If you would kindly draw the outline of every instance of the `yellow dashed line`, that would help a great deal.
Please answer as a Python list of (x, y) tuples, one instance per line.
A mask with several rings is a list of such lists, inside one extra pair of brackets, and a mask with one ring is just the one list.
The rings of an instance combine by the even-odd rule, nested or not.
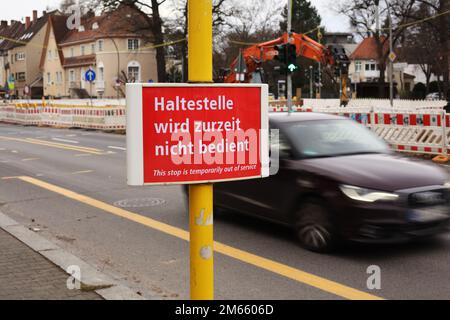
[(102, 155), (104, 154), (102, 150), (92, 148), (84, 147), (69, 145), (42, 140), (40, 140), (29, 138), (24, 139), (0, 136), (0, 140), (1, 139), (9, 141), (15, 141), (39, 145), (61, 149), (70, 150), (85, 153), (97, 155)]

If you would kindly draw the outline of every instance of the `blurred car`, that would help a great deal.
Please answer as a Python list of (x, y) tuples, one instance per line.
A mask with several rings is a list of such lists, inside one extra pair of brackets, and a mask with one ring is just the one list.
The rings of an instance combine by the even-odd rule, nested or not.
[(386, 143), (365, 127), (348, 119), (325, 114), (300, 113), (292, 115), (274, 113), (270, 118), (271, 129), (279, 129), (280, 168), (278, 174), (265, 179), (220, 183), (215, 185), (214, 195), (215, 208), (231, 210), (289, 226), (293, 228), (301, 244), (307, 249), (318, 252), (329, 252), (342, 240), (370, 243), (406, 241), (413, 238), (431, 236), (448, 230), (450, 218), (450, 176), (438, 166), (403, 157), (392, 153)]

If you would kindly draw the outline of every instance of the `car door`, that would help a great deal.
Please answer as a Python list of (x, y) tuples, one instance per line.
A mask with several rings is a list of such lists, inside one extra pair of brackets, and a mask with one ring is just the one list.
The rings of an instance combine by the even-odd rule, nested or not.
[[(276, 150), (277, 146), (280, 153), (272, 152), (271, 156), (272, 166), (279, 164), (279, 168), (275, 175), (271, 175), (269, 178), (241, 181), (237, 181), (217, 184), (215, 188), (215, 197), (216, 205), (237, 211), (259, 216), (259, 217), (282, 222), (286, 222), (287, 218), (285, 209), (286, 205), (285, 200), (292, 197), (295, 193), (292, 189), (292, 185), (295, 180), (295, 164), (296, 160), (293, 159), (292, 147), (288, 141), (280, 131), (279, 138), (279, 144), (271, 138), (271, 151)], [(279, 129), (273, 127), (270, 129)], [(271, 130), (272, 134), (275, 131)]]

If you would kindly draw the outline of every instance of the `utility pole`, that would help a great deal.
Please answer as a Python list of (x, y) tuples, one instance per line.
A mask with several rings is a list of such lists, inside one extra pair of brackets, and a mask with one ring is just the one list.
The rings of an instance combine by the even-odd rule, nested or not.
[[(287, 77), (287, 105), (289, 114), (293, 112), (292, 99), (292, 74), (288, 72)], [(292, 28), (293, 0), (288, 0), (288, 20), (287, 24), (288, 42), (290, 42), (290, 40)]]
[[(388, 8), (389, 32), (389, 45), (390, 55), (394, 54), (393, 53), (393, 45), (392, 24), (392, 18), (389, 4), (386, 0), (387, 8)], [(390, 91), (390, 104), (392, 108), (393, 106), (393, 64), (394, 60), (391, 56), (389, 60), (390, 62), (389, 67), (389, 71)]]
[[(322, 96), (322, 65), (320, 60), (318, 63), (318, 76), (319, 74), (318, 81), (319, 79), (318, 88), (318, 96), (320, 100)], [(319, 26), (318, 33), (318, 41), (321, 45), (322, 35), (321, 29)]]
[(308, 67), (310, 68), (310, 98), (313, 99), (313, 76), (314, 76), (313, 72), (313, 68), (312, 66)]

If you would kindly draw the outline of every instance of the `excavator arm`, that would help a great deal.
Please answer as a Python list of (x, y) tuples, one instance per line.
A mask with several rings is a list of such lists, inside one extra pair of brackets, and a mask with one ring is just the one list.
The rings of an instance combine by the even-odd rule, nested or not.
[[(242, 53), (246, 66), (245, 78), (244, 82), (251, 82), (254, 73), (258, 71), (263, 63), (274, 59), (278, 56), (278, 52), (274, 46), (291, 43), (296, 46), (297, 56), (301, 56), (335, 68), (339, 72), (341, 87), (341, 105), (347, 105), (349, 100), (347, 91), (348, 79), (348, 70), (350, 62), (343, 48), (339, 46), (331, 46), (327, 47), (319, 43), (303, 34), (292, 33), (292, 34), (285, 33), (283, 36), (273, 40), (248, 47)], [(230, 74), (225, 77), (225, 83), (231, 83), (240, 82), (236, 76), (239, 59), (237, 57), (230, 66)]]

